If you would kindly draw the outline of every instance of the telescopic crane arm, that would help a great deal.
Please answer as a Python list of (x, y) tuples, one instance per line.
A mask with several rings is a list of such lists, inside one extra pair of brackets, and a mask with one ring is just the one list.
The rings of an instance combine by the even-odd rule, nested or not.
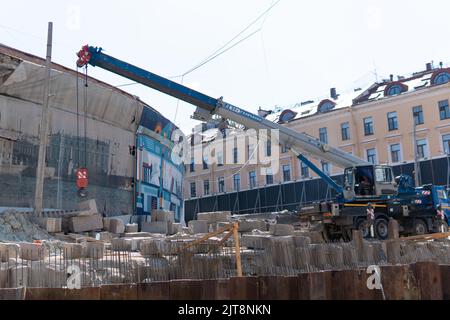
[(342, 191), (342, 187), (338, 186), (336, 183), (302, 155), (303, 152), (311, 154), (336, 165), (343, 168), (352, 167), (358, 165), (370, 165), (370, 163), (343, 151), (321, 142), (310, 136), (296, 131), (287, 127), (271, 121), (225, 102), (221, 98), (217, 99), (209, 96), (165, 78), (103, 53), (101, 48), (94, 47), (85, 45), (77, 55), (79, 58), (77, 62), (78, 68), (87, 65), (97, 66), (117, 74), (141, 84), (152, 88), (189, 103), (197, 107), (193, 117), (196, 119), (206, 121), (214, 114), (241, 124), (247, 128), (251, 128), (256, 130), (265, 129), (275, 129), (279, 131), (279, 142), (288, 147), (303, 161), (322, 178), (326, 180), (336, 191)]

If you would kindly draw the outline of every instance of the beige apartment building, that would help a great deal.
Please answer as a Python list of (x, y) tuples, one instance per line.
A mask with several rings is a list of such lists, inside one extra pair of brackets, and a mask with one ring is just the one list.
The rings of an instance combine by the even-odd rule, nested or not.
[[(310, 101), (297, 104), (277, 112), (259, 110), (260, 115), (314, 137), (324, 142), (372, 162), (393, 165), (395, 172), (413, 174), (414, 163), (420, 163), (418, 173), (421, 183), (441, 183), (448, 177), (447, 162), (432, 163), (432, 160), (445, 159), (450, 152), (450, 69), (441, 67), (434, 68), (428, 63), (426, 70), (405, 78), (399, 76), (397, 80), (392, 76), (387, 80), (344, 94), (338, 94), (335, 89), (331, 89), (329, 98), (314, 102)], [(256, 147), (248, 142), (245, 147), (240, 147), (224, 155), (219, 154), (219, 158), (227, 156), (222, 166), (215, 163), (208, 165), (194, 164), (186, 167), (185, 198), (188, 202), (199, 198), (216, 197), (220, 195), (259, 189), (282, 184), (289, 184), (317, 179), (316, 175), (300, 162), (294, 155), (282, 146), (260, 146), (265, 154), (275, 153), (279, 160), (279, 170), (274, 169), (273, 175), (260, 173), (261, 164), (248, 164), (249, 156)], [(193, 135), (197, 147), (213, 144), (222, 134), (218, 128), (208, 129), (206, 124), (201, 130)], [(343, 169), (311, 156), (308, 158), (333, 177), (342, 175)], [(239, 130), (228, 130), (227, 136), (240, 135)]]

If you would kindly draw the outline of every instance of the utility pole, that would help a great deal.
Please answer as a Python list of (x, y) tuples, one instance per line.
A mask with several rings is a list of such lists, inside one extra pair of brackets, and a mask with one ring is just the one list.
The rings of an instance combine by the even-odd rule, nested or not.
[(34, 211), (35, 215), (41, 215), (43, 208), (43, 192), (45, 173), (46, 148), (48, 140), (48, 114), (49, 94), (49, 90), (51, 71), (52, 36), (53, 27), (53, 23), (49, 21), (48, 25), (47, 48), (45, 69), (44, 92), (43, 102), (41, 116), (41, 120), (39, 130), (39, 150), (37, 167), (36, 172), (36, 184), (35, 188)]

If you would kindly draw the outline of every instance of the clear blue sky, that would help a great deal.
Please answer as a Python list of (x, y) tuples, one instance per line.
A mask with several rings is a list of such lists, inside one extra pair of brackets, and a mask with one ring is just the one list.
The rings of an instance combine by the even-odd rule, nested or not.
[[(450, 63), (449, 18), (450, 2), (439, 0), (366, 0), (318, 0), (312, 1), (282, 0), (267, 16), (256, 24), (246, 34), (261, 28), (260, 32), (185, 78), (185, 84), (215, 97), (223, 96), (225, 101), (254, 112), (260, 107), (282, 106), (328, 95), (330, 87), (336, 87), (339, 92), (351, 90), (375, 80), (374, 69), (379, 75), (379, 79), (386, 78), (391, 74), (402, 75), (425, 69), (425, 62)], [(54, 21), (54, 41), (53, 60), (69, 67), (75, 67), (76, 53), (83, 44), (101, 46), (109, 54), (165, 76), (182, 74), (229, 40), (272, 4), (275, 0), (156, 0), (100, 1), (96, 0), (58, 1), (51, 0), (33, 1), (4, 1), (0, 13), (0, 43), (44, 57), (47, 21)], [(174, 120), (177, 101), (151, 89), (137, 85), (122, 88), (152, 105), (171, 120)], [(188, 134), (194, 123), (189, 118), (195, 108), (180, 102), (176, 123)], [(90, 68), (90, 74), (114, 85), (130, 82), (98, 68)]]

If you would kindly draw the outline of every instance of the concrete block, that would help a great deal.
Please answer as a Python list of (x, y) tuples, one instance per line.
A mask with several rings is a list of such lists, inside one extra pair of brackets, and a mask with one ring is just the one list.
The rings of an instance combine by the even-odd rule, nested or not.
[(50, 233), (58, 233), (62, 231), (62, 218), (39, 218), (41, 219), (37, 219), (37, 224)]
[(248, 220), (245, 220), (239, 221), (239, 227), (238, 231), (241, 232), (250, 232), (254, 230), (266, 231), (266, 222), (262, 220), (252, 219)]
[(88, 200), (78, 203), (77, 208), (79, 212), (79, 215), (84, 216), (93, 215), (98, 214), (98, 211), (96, 201), (95, 199), (92, 199)]
[(219, 211), (217, 212), (210, 212), (198, 213), (197, 218), (197, 220), (206, 221), (209, 223), (228, 222), (231, 216), (231, 212), (229, 211)]
[(19, 255), (21, 259), (26, 260), (34, 261), (43, 260), (46, 256), (47, 251), (45, 249), (41, 244), (30, 243), (22, 242), (24, 243), (20, 243), (20, 255)]
[(311, 240), (309, 237), (294, 235), (293, 238), (295, 247), (306, 247), (310, 245), (311, 244)]
[(269, 230), (270, 234), (277, 236), (284, 236), (293, 235), (294, 233), (294, 227), (293, 225), (281, 224), (271, 224)]
[(161, 221), (159, 222), (153, 222), (147, 223), (149, 222), (143, 222), (141, 228), (142, 231), (152, 233), (168, 234), (171, 229), (171, 226), (172, 222), (168, 221)]
[(241, 240), (241, 246), (250, 248), (255, 249), (265, 249), (270, 247), (270, 239), (273, 237), (270, 235), (265, 235), (247, 234), (243, 234)]
[(120, 238), (118, 239), (113, 239), (111, 242), (111, 250), (116, 251), (131, 251), (132, 249), (132, 240), (130, 239)]
[(125, 232), (128, 233), (134, 233), (138, 232), (138, 225), (137, 223), (133, 223), (131, 224), (127, 224), (125, 227)]
[(82, 216), (72, 217), (70, 220), (69, 228), (71, 232), (75, 232), (76, 233), (103, 229), (103, 223), (102, 216), (97, 214), (93, 215), (87, 216)]
[(83, 247), (81, 244), (65, 243), (63, 249), (63, 255), (64, 259), (79, 259), (83, 257)]
[(141, 255), (145, 257), (154, 255), (161, 254), (163, 245), (160, 240), (154, 239), (149, 239), (141, 241), (140, 245), (140, 249)]
[(86, 242), (83, 246), (84, 256), (88, 258), (95, 259), (103, 259), (105, 249), (104, 244), (103, 242)]
[(125, 225), (123, 221), (119, 219), (113, 218), (111, 218), (110, 221), (109, 225), (109, 229), (108, 231), (115, 234), (121, 234), (125, 232)]
[(183, 232), (182, 231), (182, 227), (181, 223), (173, 223), (172, 222), (171, 227), (169, 234), (172, 235), (179, 233)]
[(107, 242), (111, 242), (111, 239), (112, 241), (114, 235), (111, 233), (107, 231), (102, 232), (98, 233), (99, 235), (99, 240), (102, 241)]
[(151, 237), (152, 235), (151, 233), (145, 232), (129, 232), (131, 233), (126, 233), (124, 234), (124, 238), (136, 238)]
[(189, 233), (191, 234), (208, 233), (208, 225), (207, 221), (203, 220), (192, 220), (188, 222)]
[(161, 222), (166, 221), (175, 222), (174, 216), (174, 212), (173, 211), (157, 210), (152, 210), (151, 217), (151, 221), (154, 222)]
[(324, 240), (322, 235), (321, 232), (314, 231), (308, 232), (300, 231), (296, 230), (295, 232), (294, 230), (294, 235), (299, 236), (306, 237), (310, 238), (311, 244), (315, 244), (324, 243)]

